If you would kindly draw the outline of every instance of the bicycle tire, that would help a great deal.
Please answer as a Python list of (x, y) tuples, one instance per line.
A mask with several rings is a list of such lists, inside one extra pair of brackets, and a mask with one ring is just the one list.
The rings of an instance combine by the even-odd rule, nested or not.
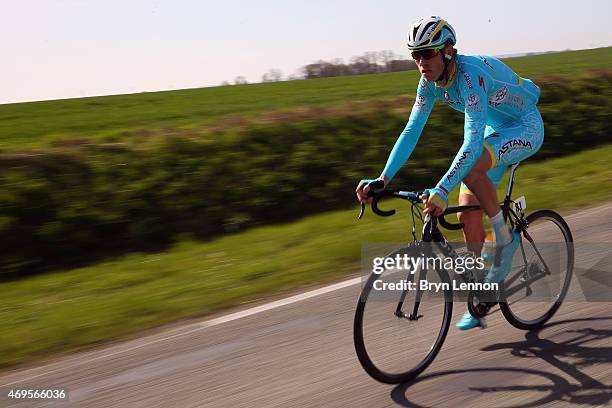
[[(356, 352), (359, 361), (364, 369), (371, 377), (380, 382), (388, 384), (397, 384), (413, 380), (431, 364), (441, 349), (447, 335), (451, 321), (452, 315), (452, 290), (444, 290), (444, 315), (438, 335), (432, 347), (423, 360), (413, 368), (401, 373), (389, 373), (377, 367), (368, 353), (364, 342), (363, 323), (364, 312), (368, 296), (376, 279), (381, 277), (379, 275), (371, 274), (362, 291), (359, 297), (355, 314), (353, 331), (353, 335)], [(448, 274), (445, 270), (436, 270), (442, 282), (450, 282)]]
[(574, 261), (574, 255), (573, 238), (569, 227), (564, 219), (557, 213), (551, 210), (538, 210), (528, 215), (526, 218), (527, 223), (530, 224), (539, 219), (547, 219), (553, 222), (559, 229), (564, 236), (568, 251), (567, 256), (567, 273), (557, 299), (547, 311), (539, 317), (535, 319), (527, 320), (522, 319), (512, 312), (511, 307), (506, 301), (499, 304), (501, 312), (507, 321), (513, 326), (522, 330), (532, 330), (543, 326), (546, 322), (552, 318), (559, 308), (568, 291), (573, 273)]

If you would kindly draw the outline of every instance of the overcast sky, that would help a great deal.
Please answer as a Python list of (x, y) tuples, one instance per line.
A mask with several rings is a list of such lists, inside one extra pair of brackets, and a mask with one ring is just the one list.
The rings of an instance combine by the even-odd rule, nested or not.
[(263, 73), (272, 68), (280, 69), (284, 76), (296, 73), (300, 67), (320, 59), (342, 58), (346, 61), (367, 51), (391, 50), (406, 57), (406, 32), (412, 22), (422, 15), (440, 15), (451, 23), (457, 32), (459, 53), (496, 55), (521, 52), (592, 48), (612, 45), (612, 2), (608, 0), (584, 0), (573, 2), (533, 0), (527, 1), (479, 1), (337, 0), (61, 0), (0, 0), (0, 48), (2, 59), (0, 82), (0, 103), (212, 86), (243, 74), (250, 82), (259, 82)]

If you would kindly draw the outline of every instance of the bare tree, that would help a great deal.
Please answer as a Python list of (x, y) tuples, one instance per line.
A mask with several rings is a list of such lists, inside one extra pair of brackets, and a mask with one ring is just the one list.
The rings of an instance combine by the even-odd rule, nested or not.
[(380, 51), (378, 54), (379, 60), (386, 68), (387, 66), (390, 61), (400, 59), (396, 56), (394, 52), (390, 50), (383, 50), (385, 51)]
[(321, 73), (325, 64), (329, 64), (326, 62), (321, 60), (314, 63), (309, 64), (301, 68), (301, 70), (304, 75), (306, 79), (321, 77)]
[(386, 65), (386, 72), (391, 72), (413, 70), (417, 69), (416, 63), (412, 60), (390, 60)]
[(365, 54), (361, 56), (353, 57), (349, 66), (350, 70), (352, 74), (366, 74), (375, 73), (381, 71), (380, 67), (375, 63), (376, 59), (375, 53), (365, 53)]
[(248, 82), (244, 76), (237, 76), (236, 78), (235, 76), (234, 83), (236, 85), (245, 84), (249, 83)]
[(262, 76), (262, 82), (277, 82), (282, 80), (282, 74), (280, 70), (274, 69), (270, 69), (269, 71)]
[(381, 72), (390, 72), (416, 69), (416, 65), (413, 61), (402, 59), (390, 50), (375, 52), (367, 52), (362, 55), (351, 58), (350, 64), (345, 65), (341, 59), (335, 59), (331, 62), (320, 60), (301, 68), (300, 71), (306, 79), (312, 78), (329, 77), (349, 75), (369, 74)]

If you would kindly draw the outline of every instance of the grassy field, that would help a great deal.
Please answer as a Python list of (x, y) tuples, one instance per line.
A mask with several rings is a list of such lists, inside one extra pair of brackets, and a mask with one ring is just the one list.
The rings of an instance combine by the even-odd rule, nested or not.
[[(177, 129), (188, 130), (209, 126), (214, 123), (236, 116), (250, 117), (273, 110), (289, 110), (307, 106), (333, 106), (357, 100), (384, 99), (413, 94), (417, 84), (417, 71), (272, 83), (231, 86), (101, 97), (97, 97), (30, 103), (0, 105), (0, 151), (10, 151), (65, 144), (66, 138), (73, 142), (88, 141), (116, 142), (136, 134), (145, 138), (154, 131), (171, 132)], [(521, 75), (529, 77), (551, 74), (572, 74), (587, 69), (612, 67), (612, 47), (597, 49), (548, 54), (507, 59), (507, 63)]]
[[(364, 220), (356, 222), (357, 204), (354, 210), (332, 212), (307, 218), (290, 224), (259, 228), (204, 243), (191, 241), (180, 243), (167, 252), (154, 254), (134, 254), (112, 261), (85, 268), (37, 276), (0, 285), (0, 367), (6, 367), (57, 353), (76, 350), (113, 339), (129, 337), (138, 331), (182, 318), (203, 315), (285, 290), (294, 289), (304, 285), (329, 282), (359, 269), (361, 244), (368, 242), (395, 242), (407, 240), (409, 225), (407, 207), (400, 207), (397, 216), (386, 219), (375, 217), (369, 210)], [(561, 210), (597, 204), (612, 198), (612, 190), (600, 188), (612, 182), (612, 169), (609, 164), (612, 149), (612, 145), (574, 155), (524, 166), (519, 169), (515, 196), (526, 195), (529, 209), (554, 208)]]

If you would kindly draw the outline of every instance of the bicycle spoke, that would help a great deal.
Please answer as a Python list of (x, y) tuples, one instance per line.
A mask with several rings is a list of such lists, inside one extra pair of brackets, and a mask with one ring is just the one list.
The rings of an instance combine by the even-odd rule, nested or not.
[[(525, 219), (530, 231), (524, 230), (523, 235), (530, 245), (521, 245), (522, 251), (522, 258), (527, 261), (522, 274), (513, 275), (511, 279), (506, 281), (507, 285), (504, 291), (506, 302), (500, 304), (500, 308), (505, 317), (511, 324), (520, 329), (530, 330), (541, 326), (553, 316), (558, 309), (568, 289), (572, 274), (574, 258), (571, 245), (572, 239), (570, 229), (560, 215), (550, 210), (540, 210), (528, 215)], [(517, 277), (523, 275), (523, 281), (517, 281)], [(551, 250), (546, 250), (548, 242)]]

